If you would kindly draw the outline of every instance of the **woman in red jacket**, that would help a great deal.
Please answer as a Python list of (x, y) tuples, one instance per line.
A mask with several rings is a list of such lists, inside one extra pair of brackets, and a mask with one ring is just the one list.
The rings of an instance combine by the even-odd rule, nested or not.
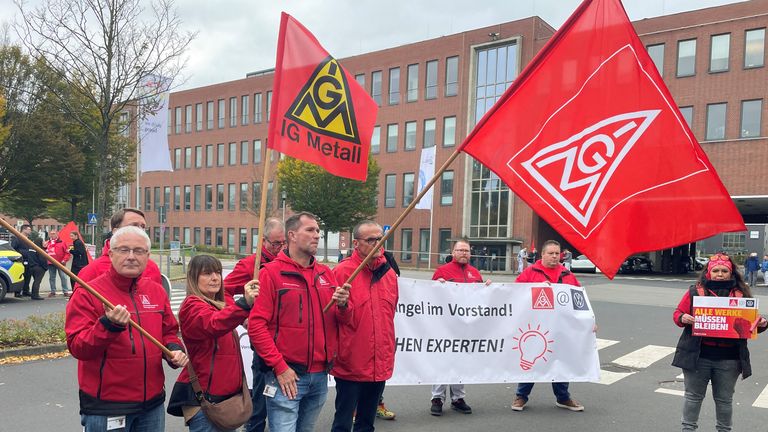
[[(178, 312), (182, 336), (188, 355), (196, 373), (205, 396), (211, 402), (220, 402), (238, 394), (242, 391), (243, 367), (239, 343), (233, 336), (232, 331), (247, 318), (254, 301), (259, 292), (259, 280), (253, 280), (245, 284), (243, 297), (235, 301), (224, 293), (222, 286), (222, 266), (219, 260), (207, 255), (198, 255), (190, 261), (187, 277), (187, 296)], [(211, 432), (219, 430), (209, 422), (195, 397), (194, 391), (189, 381), (189, 372), (185, 369), (179, 376), (173, 390), (168, 407), (168, 413), (177, 416), (183, 416), (191, 432)]]

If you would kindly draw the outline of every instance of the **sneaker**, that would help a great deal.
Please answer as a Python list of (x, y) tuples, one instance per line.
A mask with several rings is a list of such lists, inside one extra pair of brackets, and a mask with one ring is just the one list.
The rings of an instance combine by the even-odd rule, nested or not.
[(71, 297), (71, 293), (70, 292), (66, 292), (62, 295), (66, 298), (67, 298)]
[(514, 400), (510, 408), (514, 411), (523, 411), (525, 406), (527, 402), (524, 398), (517, 396)]
[(434, 416), (441, 416), (442, 414), (442, 408), (443, 404), (442, 400), (438, 398), (433, 398), (431, 402), (430, 414)]
[(396, 415), (393, 411), (388, 410), (384, 403), (379, 403), (376, 412), (376, 417), (387, 420), (394, 420), (396, 416)]
[(49, 299), (51, 297), (56, 297), (56, 293), (54, 292), (50, 292), (48, 295)]
[(584, 411), (584, 406), (572, 399), (562, 402), (556, 402), (556, 407), (567, 409), (573, 411)]
[(466, 404), (466, 403), (463, 398), (461, 398), (451, 403), (451, 408), (454, 410), (464, 414), (472, 414), (472, 410), (470, 406)]

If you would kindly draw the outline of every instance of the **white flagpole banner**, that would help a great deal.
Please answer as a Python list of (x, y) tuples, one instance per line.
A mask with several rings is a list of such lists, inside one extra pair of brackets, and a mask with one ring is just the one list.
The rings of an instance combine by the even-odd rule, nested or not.
[(173, 171), (169, 149), (167, 132), (168, 128), (169, 91), (157, 93), (158, 89), (167, 88), (167, 79), (151, 75), (146, 77), (143, 86), (147, 94), (156, 94), (152, 97), (157, 103), (157, 109), (153, 112), (149, 113), (140, 121), (139, 134), (141, 146), (141, 172), (160, 171)]
[[(417, 196), (423, 190), (429, 180), (434, 176), (435, 166), (435, 154), (436, 146), (426, 148), (422, 149), (421, 154), (419, 173)], [(433, 196), (434, 187), (432, 187), (422, 198), (415, 207), (415, 209), (425, 209), (432, 210)]]
[(395, 320), (396, 352), (394, 375), (386, 384), (393, 385), (460, 383), (562, 382), (599, 382), (600, 366), (594, 329), (595, 316), (585, 291), (580, 287), (561, 284), (494, 283), (489, 286), (399, 278), (400, 297)]

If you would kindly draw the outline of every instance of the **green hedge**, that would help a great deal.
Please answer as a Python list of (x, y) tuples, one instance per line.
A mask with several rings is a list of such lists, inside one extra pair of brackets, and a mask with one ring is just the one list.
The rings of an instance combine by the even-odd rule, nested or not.
[(64, 328), (64, 312), (58, 312), (40, 316), (30, 316), (26, 319), (22, 320), (12, 319), (6, 319), (0, 320), (0, 347), (5, 348), (10, 348), (22, 346), (32, 346), (61, 343), (66, 343), (66, 338)]

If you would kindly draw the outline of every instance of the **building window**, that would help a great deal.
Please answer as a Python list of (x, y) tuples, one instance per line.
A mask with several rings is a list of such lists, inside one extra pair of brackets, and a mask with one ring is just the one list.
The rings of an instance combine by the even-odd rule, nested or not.
[(175, 110), (175, 134), (179, 134), (181, 133), (182, 123), (182, 108), (180, 107), (176, 107)]
[(159, 187), (155, 187), (154, 190), (154, 208), (156, 209), (160, 207), (161, 205), (161, 188)]
[(206, 167), (213, 167), (214, 164), (214, 160), (213, 145), (211, 144), (207, 145), (206, 146)]
[(679, 108), (681, 113), (689, 128), (693, 129), (693, 107), (691, 106), (687, 106), (685, 107), (681, 107)]
[(454, 175), (454, 171), (444, 171), (441, 178), (441, 205), (448, 206), (453, 205), (453, 193)]
[(412, 258), (413, 242), (413, 229), (401, 229), (401, 261), (409, 262)]
[(414, 199), (415, 177), (414, 173), (403, 173), (403, 182), (402, 205), (403, 207), (407, 207)]
[(695, 74), (696, 46), (696, 39), (692, 39), (688, 40), (678, 41), (677, 70), (677, 77), (691, 76)]
[(446, 58), (446, 67), (445, 90), (445, 96), (456, 96), (458, 92), (458, 56)]
[(716, 104), (708, 104), (707, 109), (706, 140), (721, 140), (725, 139), (726, 111), (727, 103), (718, 103)]
[(192, 148), (187, 146), (184, 150), (185, 153), (184, 164), (185, 169), (191, 169), (192, 167)]
[(373, 132), (371, 140), (371, 153), (374, 154), (379, 154), (380, 152), (381, 127), (379, 126), (375, 126), (373, 130)]
[(186, 185), (185, 187), (184, 185), (184, 211), (190, 211), (191, 209), (191, 186)]
[(205, 227), (204, 232), (204, 239), (205, 245), (210, 246), (212, 245), (212, 228)]
[(166, 186), (165, 188), (164, 186), (164, 198), (163, 203), (166, 209), (166, 211), (172, 209), (171, 196), (171, 188), (170, 186)]
[(203, 104), (198, 102), (195, 106), (196, 131), (202, 131), (203, 127)]
[(261, 163), (262, 159), (262, 145), (261, 140), (254, 140), (253, 143), (253, 150), (254, 148), (253, 156), (253, 160), (254, 164), (258, 164)]
[(389, 105), (395, 105), (399, 104), (400, 100), (400, 67), (397, 67), (389, 69)]
[(257, 92), (254, 96), (254, 124), (262, 123), (262, 94)]
[(229, 183), (228, 186), (228, 201), (227, 199), (228, 204), (227, 207), (228, 211), (235, 211), (237, 203), (236, 198), (237, 185), (234, 183)]
[(201, 236), (201, 228), (199, 227), (195, 227), (193, 230), (193, 244), (196, 245), (200, 244)]
[(438, 64), (438, 60), (433, 60), (426, 63), (425, 100), (434, 99), (437, 97), (437, 84)]
[(175, 149), (174, 150), (174, 170), (180, 170), (182, 166), (182, 149), (178, 148), (177, 148)]
[(273, 207), (274, 198), (273, 197), (274, 183), (273, 181), (269, 181), (267, 187), (267, 201), (266, 210), (268, 215), (271, 211)]
[(744, 68), (764, 67), (765, 39), (765, 28), (758, 29), (748, 30), (745, 33), (744, 65)]
[(451, 238), (451, 229), (440, 228), (439, 231), (439, 238), (438, 249), (440, 254), (439, 257), (439, 263), (442, 263), (448, 255), (451, 255), (452, 250), (450, 238)]
[(663, 77), (664, 55), (665, 48), (665, 44), (661, 43), (661, 44), (650, 45), (646, 47), (648, 53), (650, 57), (654, 63), (659, 73), (659, 75)]
[(451, 147), (455, 145), (456, 117), (454, 116), (444, 117), (443, 140), (443, 147)]
[(746, 233), (723, 233), (723, 238), (722, 249), (726, 252), (741, 252), (745, 250)]
[(256, 228), (252, 228), (251, 231), (251, 253), (255, 253), (256, 251), (256, 247), (257, 247), (259, 243), (258, 234), (258, 229)]
[(387, 174), (385, 177), (385, 183), (384, 192), (385, 196), (384, 203), (384, 207), (390, 208), (395, 207), (396, 197), (396, 174)]
[(429, 253), (431, 237), (431, 233), (430, 229), (420, 229), (419, 250), (419, 262), (429, 262)]
[(387, 127), (387, 152), (391, 153), (392, 152), (396, 152), (398, 143), (398, 124), (389, 124)]
[(190, 228), (186, 227), (183, 230), (184, 236), (184, 240), (183, 238), (184, 244), (190, 244), (191, 238), (191, 232)]
[(200, 168), (202, 167), (203, 159), (203, 147), (201, 146), (196, 146), (195, 149), (195, 168)]
[(476, 77), (474, 123), (478, 122), (487, 111), (495, 104), (518, 75), (518, 47), (515, 42), (507, 45), (478, 50), (476, 57)]
[(225, 100), (223, 99), (219, 99), (218, 102), (218, 128), (224, 128), (225, 122)]
[(202, 186), (200, 185), (195, 185), (194, 188), (194, 211), (199, 211), (201, 210), (202, 192)]
[(231, 97), (230, 100), (230, 113), (229, 111), (230, 118), (229, 127), (233, 127), (237, 126), (237, 97)]
[(356, 74), (355, 77), (356, 82), (364, 89), (365, 89), (365, 75), (364, 73), (362, 74)]
[(761, 122), (762, 100), (746, 100), (741, 102), (741, 119), (740, 138), (752, 138), (761, 136)]
[(247, 254), (248, 252), (247, 246), (248, 236), (248, 232), (246, 228), (240, 228), (239, 233), (239, 248), (238, 250), (239, 254)]
[(228, 161), (230, 166), (236, 165), (237, 163), (237, 144), (233, 142), (229, 144), (229, 157)]
[(266, 121), (269, 122), (270, 120), (271, 111), (272, 99), (272, 91), (267, 91), (266, 96), (266, 113), (267, 117)]
[(212, 101), (208, 101), (207, 104), (207, 109), (206, 126), (208, 130), (212, 130), (214, 127), (214, 120), (215, 116), (214, 111), (214, 102)]
[(205, 184), (205, 211), (209, 211), (213, 209), (213, 185), (209, 184)]
[(381, 106), (382, 82), (382, 71), (376, 71), (372, 72), (371, 93), (372, 98), (377, 104), (377, 105)]
[[(252, 210), (258, 214), (260, 208), (261, 190), (261, 186), (260, 182), (254, 182), (252, 185)], [(258, 243), (253, 243), (256, 244)]]
[(217, 184), (216, 187), (216, 210), (224, 210), (225, 204), (225, 191), (224, 184)]
[(419, 64), (410, 64), (407, 69), (407, 102), (414, 102), (418, 100), (418, 90), (419, 82), (418, 84), (419, 74)]
[(216, 236), (215, 242), (216, 240), (215, 246), (221, 248), (224, 246), (223, 241), (223, 228), (216, 228), (215, 231), (215, 238)]
[(247, 125), (249, 122), (249, 118), (250, 114), (249, 110), (250, 104), (249, 95), (241, 95), (241, 125)]
[(185, 108), (185, 133), (190, 133), (192, 130), (192, 105), (186, 105)]
[(218, 144), (217, 145), (217, 166), (224, 166), (225, 164), (225, 145), (222, 143)]
[(424, 121), (424, 129), (423, 144), (423, 148), (427, 148), (435, 146), (435, 139), (436, 119), (428, 119)]
[(248, 190), (248, 183), (240, 183), (240, 210), (243, 211), (247, 211), (248, 209), (248, 197), (249, 199)]
[(729, 68), (730, 34), (722, 34), (720, 35), (714, 35), (711, 37), (710, 56), (710, 61), (709, 72), (720, 72), (727, 71)]
[(147, 211), (151, 210), (151, 188), (147, 187), (145, 187), (144, 196), (144, 210)]
[(410, 151), (415, 150), (416, 146), (416, 121), (405, 122), (405, 139), (404, 148), (406, 151)]
[(240, 152), (240, 164), (243, 165), (247, 165), (249, 162), (249, 154), (248, 156), (249, 147), (250, 143), (247, 141), (241, 141)]

